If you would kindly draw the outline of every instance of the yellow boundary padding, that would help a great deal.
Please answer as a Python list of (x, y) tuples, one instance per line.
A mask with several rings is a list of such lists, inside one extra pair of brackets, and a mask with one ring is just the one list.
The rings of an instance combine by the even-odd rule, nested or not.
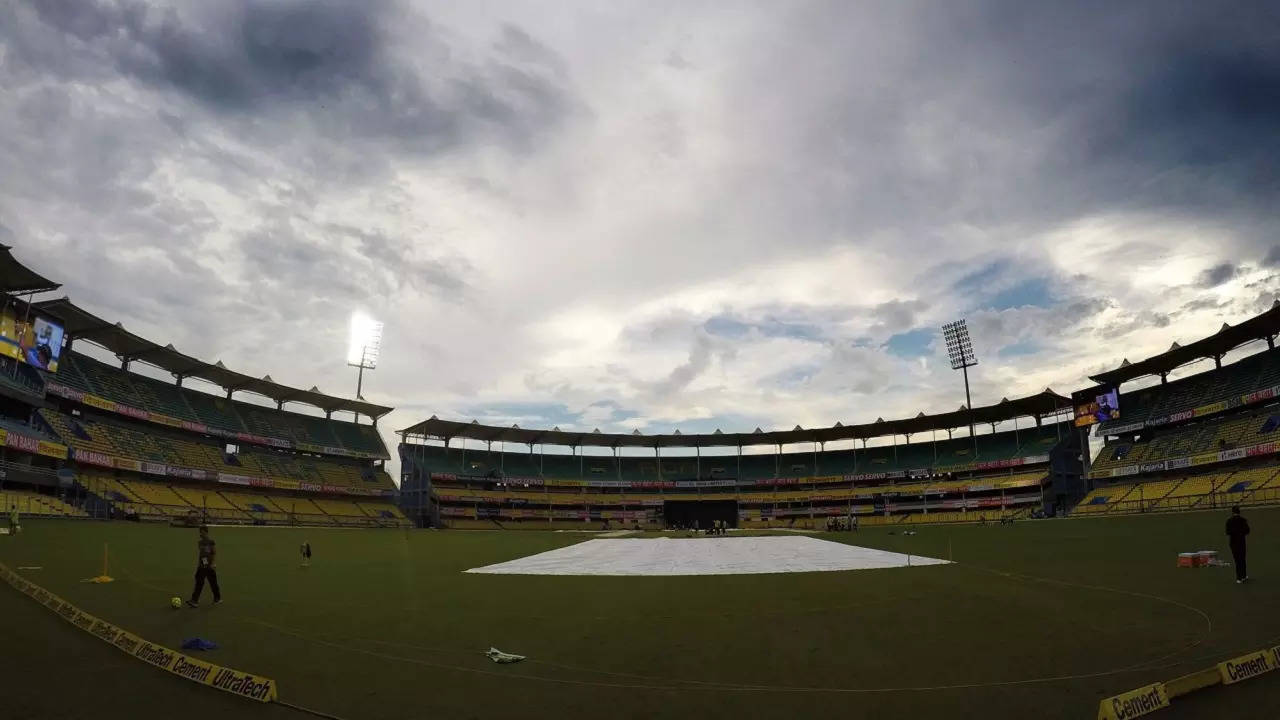
[(65, 600), (11, 571), (7, 566), (0, 564), (0, 578), (19, 591), (40, 603), (68, 622), (138, 659), (183, 678), (245, 698), (262, 702), (272, 702), (277, 700), (277, 682), (271, 679), (220, 666), (190, 657), (169, 648), (152, 643), (87, 613)]
[(1098, 715), (1099, 720), (1122, 720), (1141, 716), (1169, 706), (1172, 699), (1219, 684), (1230, 685), (1280, 668), (1280, 645), (1268, 649), (1256, 651), (1219, 663), (1214, 666), (1176, 678), (1165, 683), (1157, 683), (1101, 700)]

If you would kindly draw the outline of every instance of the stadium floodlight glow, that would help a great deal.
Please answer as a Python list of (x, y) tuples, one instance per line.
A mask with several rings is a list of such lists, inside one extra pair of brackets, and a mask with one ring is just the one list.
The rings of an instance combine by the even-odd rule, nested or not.
[(376, 369), (380, 348), (383, 324), (360, 312), (356, 312), (351, 315), (349, 342), (347, 356), (347, 362), (349, 366), (370, 369)]
[[(359, 368), (357, 386), (356, 399), (361, 399), (363, 372), (367, 369), (371, 370), (376, 369), (382, 337), (383, 324), (360, 312), (356, 312), (351, 315), (347, 365)], [(356, 418), (358, 422), (358, 412)]]
[(973, 348), (965, 320), (961, 319), (943, 325), (942, 329), (952, 370), (960, 369), (963, 373), (965, 386), (967, 413), (969, 417), (969, 429), (974, 444), (975, 458), (977, 454), (976, 437), (974, 433), (973, 411), (967, 374), (967, 368), (978, 365), (977, 357)]

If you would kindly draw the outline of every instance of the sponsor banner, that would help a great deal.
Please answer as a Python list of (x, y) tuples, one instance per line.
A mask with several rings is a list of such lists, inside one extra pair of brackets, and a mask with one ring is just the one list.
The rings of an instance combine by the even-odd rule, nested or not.
[(543, 486), (543, 479), (538, 477), (520, 476), (507, 476), (502, 481), (509, 485), (518, 485), (539, 486)]
[(150, 414), (145, 410), (140, 409), (117, 403), (115, 409), (117, 413), (137, 419), (147, 420)]
[(162, 414), (153, 412), (148, 414), (148, 420), (153, 423), (159, 424), (171, 427), (181, 428), (184, 422), (179, 419)]
[(200, 470), (168, 466), (167, 471), (168, 475), (177, 477), (200, 480), (216, 480), (216, 473)]
[(78, 449), (74, 449), (72, 453), (72, 457), (75, 461), (110, 468), (114, 467), (113, 457), (97, 452)]
[(1171, 423), (1178, 422), (1189, 419), (1195, 416), (1194, 413), (1194, 409), (1171, 414), (1168, 417), (1168, 422)]
[(1246, 448), (1236, 448), (1229, 450), (1223, 451), (1219, 453), (1219, 459), (1222, 461), (1226, 461), (1244, 458), (1246, 455)]
[(303, 451), (319, 454), (324, 452), (324, 446), (314, 444), (310, 443), (299, 442), (295, 443), (295, 448)]
[(296, 490), (300, 489), (300, 484), (298, 481), (276, 478), (278, 479), (274, 479), (274, 487), (280, 489)]
[(1243, 404), (1241, 398), (1237, 397), (1229, 397), (1225, 402), (1228, 410), (1240, 407)]
[(1097, 720), (1126, 720), (1143, 716), (1169, 706), (1169, 695), (1163, 683), (1156, 683), (1100, 701)]
[(59, 443), (47, 441), (38, 441), (36, 452), (41, 455), (61, 459), (66, 459), (68, 455), (68, 447)]
[[(457, 475), (450, 473), (439, 473), (433, 472), (429, 474), (429, 479), (435, 481), (453, 481), (457, 480)], [(302, 444), (298, 444), (300, 449), (304, 449)]]
[(321, 492), (323, 486), (311, 483), (301, 482), (297, 484), (299, 490), (315, 492)]
[(585, 481), (585, 486), (590, 487), (619, 488), (630, 487), (630, 483), (626, 481), (616, 480), (591, 480), (589, 481)]
[(76, 401), (83, 402), (84, 393), (56, 382), (46, 381), (46, 391), (57, 396)]
[(1276, 387), (1260, 390), (1240, 397), (1243, 404), (1250, 404), (1270, 399), (1276, 396), (1277, 389)]
[(293, 444), (290, 441), (276, 438), (266, 438), (265, 444), (273, 447), (284, 448), (292, 448)]
[(338, 448), (326, 446), (322, 446), (321, 452), (326, 454), (347, 455), (354, 454), (344, 448)]
[(249, 477), (224, 473), (218, 473), (218, 482), (223, 483), (247, 486), (251, 484), (251, 480)]
[(181, 425), (182, 429), (203, 434), (209, 432), (209, 428), (203, 424), (185, 420), (182, 420)]
[(992, 469), (1010, 467), (1021, 465), (1025, 462), (1023, 458), (1014, 458), (1008, 459), (975, 463), (973, 467), (979, 470)]
[(1218, 413), (1227, 410), (1227, 403), (1222, 401), (1198, 407), (1192, 410), (1192, 416), (1195, 417)]
[(1166, 469), (1166, 464), (1163, 460), (1159, 462), (1142, 464), (1140, 467), (1140, 472), (1144, 473), (1162, 471)]
[[(649, 489), (674, 488), (676, 483), (672, 481), (644, 481), (642, 482), (634, 482), (631, 484), (631, 488), (636, 489)], [(546, 484), (550, 484), (553, 482), (548, 480)]]
[(802, 482), (806, 482), (803, 478), (791, 477), (781, 477), (777, 478), (758, 479), (753, 483), (756, 485), (771, 486), (800, 484)]
[(112, 458), (114, 467), (120, 469), (128, 470), (136, 472), (140, 472), (142, 470), (140, 461), (116, 457)]
[(1191, 462), (1190, 458), (1178, 458), (1166, 461), (1166, 468), (1170, 470), (1182, 468), (1191, 466)]
[(1202, 454), (1195, 455), (1190, 458), (1190, 465), (1195, 466), (1219, 462), (1218, 453), (1204, 453)]
[(546, 480), (545, 484), (549, 486), (570, 487), (581, 487), (585, 484), (581, 481), (557, 479), (558, 480)]
[(956, 488), (951, 491), (955, 492), (975, 492), (986, 491), (995, 489), (995, 485), (991, 483), (983, 483), (981, 484), (975, 484), (960, 488)]
[[(248, 477), (249, 485), (255, 487), (275, 487), (274, 482), (272, 478), (254, 477)], [(317, 491), (320, 486), (316, 486)]]
[(83, 404), (103, 410), (112, 411), (116, 410), (116, 404), (109, 400), (93, 395), (85, 393), (80, 400)]
[(1245, 448), (1245, 455), (1250, 456), (1265, 455), (1274, 453), (1276, 450), (1276, 443), (1264, 443)]
[(277, 684), (272, 679), (223, 667), (190, 657), (167, 647), (151, 643), (108, 622), (84, 612), (72, 604), (14, 574), (5, 565), (0, 565), (0, 578), (20, 591), (44, 605), (57, 615), (77, 627), (135, 658), (176, 675), (244, 698), (262, 702), (274, 702), (277, 697)]
[(1223, 685), (1232, 684), (1258, 676), (1277, 669), (1275, 653), (1271, 651), (1258, 651), (1253, 653), (1222, 662), (1217, 665)]
[(1108, 427), (1103, 430), (1104, 434), (1125, 434), (1138, 431), (1144, 428), (1147, 423), (1141, 422), (1132, 422), (1130, 423)]
[(145, 462), (141, 464), (141, 472), (150, 474), (165, 475), (167, 474), (167, 466), (163, 464)]
[(33, 453), (38, 452), (39, 442), (36, 438), (18, 434), (7, 430), (4, 440), (6, 446)]
[(1123, 476), (1134, 475), (1139, 472), (1139, 467), (1135, 465), (1131, 465), (1120, 468), (1112, 469), (1112, 477), (1119, 477)]

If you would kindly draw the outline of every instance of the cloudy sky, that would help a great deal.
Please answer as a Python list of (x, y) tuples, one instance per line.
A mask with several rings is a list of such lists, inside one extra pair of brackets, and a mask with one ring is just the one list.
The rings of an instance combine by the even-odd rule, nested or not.
[(1228, 12), (1211, 3), (837, 2), (445, 2), (269, 0), (153, 4), (139, 0), (0, 0), (0, 237), (26, 263), (63, 282), (70, 298), (150, 338), (246, 372), (350, 396), (356, 377), (344, 364), (347, 317), (357, 307), (386, 321), (383, 364), (366, 380), (366, 398), (397, 406), (385, 433), (430, 416), (567, 428), (660, 432), (825, 426), (953, 409), (964, 399), (960, 379), (947, 367), (937, 326), (967, 316), (982, 364), (974, 372), (974, 403), (1084, 385), (1086, 374), (1196, 338), (1269, 307), (1280, 287), (1280, 16), (1275, 3), (1233, 4)]

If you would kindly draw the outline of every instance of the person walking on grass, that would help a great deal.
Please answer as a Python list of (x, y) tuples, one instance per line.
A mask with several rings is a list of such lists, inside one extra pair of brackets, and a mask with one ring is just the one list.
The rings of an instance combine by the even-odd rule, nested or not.
[(209, 528), (202, 524), (199, 528), (198, 551), (198, 564), (195, 574), (195, 584), (191, 597), (186, 603), (189, 608), (197, 608), (206, 579), (212, 591), (215, 605), (221, 603), (221, 595), (216, 572), (216, 543), (209, 537)]
[(1246, 536), (1251, 532), (1247, 520), (1241, 515), (1240, 506), (1233, 506), (1231, 515), (1227, 521), (1225, 528), (1236, 571), (1236, 584), (1241, 584), (1248, 580), (1246, 560)]

